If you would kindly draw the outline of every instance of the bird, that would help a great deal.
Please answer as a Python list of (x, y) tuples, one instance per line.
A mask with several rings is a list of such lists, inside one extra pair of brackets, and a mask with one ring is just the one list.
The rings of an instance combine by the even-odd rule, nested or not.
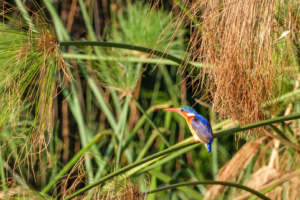
[(213, 139), (213, 134), (211, 126), (208, 120), (201, 115), (197, 113), (194, 109), (188, 106), (182, 106), (179, 108), (170, 108), (164, 109), (164, 110), (178, 113), (182, 115), (186, 120), (190, 130), (192, 133), (194, 137), (192, 141), (204, 143), (207, 149), (207, 152), (210, 153), (211, 151), (211, 146)]

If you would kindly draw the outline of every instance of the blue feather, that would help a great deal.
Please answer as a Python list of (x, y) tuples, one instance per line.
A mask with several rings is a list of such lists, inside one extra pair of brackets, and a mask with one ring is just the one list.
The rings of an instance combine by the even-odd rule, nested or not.
[(200, 114), (196, 114), (195, 117), (196, 118), (200, 120), (204, 126), (205, 127), (206, 127), (208, 132), (211, 133), (212, 133), (211, 125), (210, 124), (208, 120), (201, 115)]
[(181, 106), (180, 109), (181, 107), (181, 111), (185, 111), (189, 113), (198, 114), (194, 109), (188, 106)]
[(207, 147), (207, 152), (210, 153), (211, 151), (211, 146), (213, 139), (214, 138), (209, 138), (210, 142), (208, 143), (206, 147)]

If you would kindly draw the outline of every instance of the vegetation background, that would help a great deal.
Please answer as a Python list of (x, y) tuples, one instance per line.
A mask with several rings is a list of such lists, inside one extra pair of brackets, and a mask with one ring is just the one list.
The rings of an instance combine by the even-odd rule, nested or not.
[[(300, 170), (299, 151), (300, 116), (299, 61), (299, 1), (293, 1), (192, 1), (168, 0), (157, 1), (105, 0), (71, 0), (55, 1), (47, 0), (31, 1), (11, 0), (1, 2), (0, 43), (0, 92), (1, 96), (0, 127), (0, 171), (1, 176), (0, 199), (133, 199), (254, 199), (258, 198), (285, 199), (299, 199)], [(212, 147), (212, 153), (208, 154), (204, 145), (190, 142), (191, 134), (185, 121), (181, 116), (166, 112), (162, 109), (189, 105), (210, 121), (215, 135)]]

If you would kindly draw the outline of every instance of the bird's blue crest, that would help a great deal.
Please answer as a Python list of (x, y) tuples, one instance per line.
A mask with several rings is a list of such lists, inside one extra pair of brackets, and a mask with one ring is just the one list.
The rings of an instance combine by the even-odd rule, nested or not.
[(194, 109), (188, 106), (182, 106), (180, 107), (181, 111), (185, 111), (189, 113), (198, 114)]

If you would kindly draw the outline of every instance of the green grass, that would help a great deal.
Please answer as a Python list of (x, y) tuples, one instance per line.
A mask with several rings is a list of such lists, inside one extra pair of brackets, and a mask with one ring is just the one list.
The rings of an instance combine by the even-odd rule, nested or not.
[[(266, 111), (272, 105), (276, 105), (276, 117), (266, 112), (266, 120), (240, 126), (238, 122), (233, 122), (229, 119), (216, 122), (218, 114), (195, 102), (194, 98), (207, 101), (212, 99), (205, 85), (199, 94), (192, 90), (198, 87), (195, 77), (204, 70), (204, 63), (190, 62), (193, 58), (185, 53), (186, 41), (190, 39), (189, 30), (193, 30), (194, 25), (201, 26), (182, 2), (177, 0), (178, 9), (187, 15), (194, 24), (190, 27), (181, 24), (175, 30), (176, 14), (168, 6), (150, 9), (149, 3), (124, 4), (121, 0), (102, 5), (100, 13), (110, 9), (110, 23), (101, 28), (101, 41), (96, 36), (94, 14), (97, 10), (92, 1), (77, 0), (81, 22), (75, 20), (73, 26), (81, 26), (86, 32), (79, 41), (72, 41), (74, 32), (68, 33), (59, 15), (60, 4), (47, 0), (42, 1), (46, 8), (41, 10), (39, 5), (26, 2), (24, 7), (20, 0), (14, 2), (20, 9), (3, 15), (7, 20), (0, 23), (0, 36), (6, 39), (0, 42), (0, 93), (2, 99), (0, 127), (0, 195), (6, 193), (8, 199), (23, 199), (33, 196), (38, 199), (70, 199), (82, 195), (88, 195), (92, 198), (101, 198), (108, 194), (119, 196), (137, 188), (140, 196), (150, 193), (146, 199), (202, 199), (209, 189), (208, 184), (230, 186), (236, 188), (220, 191), (219, 198), (230, 199), (241, 193), (240, 188), (253, 194), (252, 199), (258, 198), (267, 199), (277, 186), (288, 187), (292, 182), (283, 181), (264, 190), (254, 190), (252, 185), (246, 185), (246, 180), (259, 169), (271, 162), (272, 152), (276, 150), (278, 162), (283, 163), (280, 169), (273, 165), (277, 171), (284, 174), (295, 173), (300, 166), (298, 159), (293, 157), (299, 149), (299, 130), (300, 124), (299, 89), (297, 79), (291, 76), (290, 81), (281, 83), (287, 85), (276, 99), (261, 105)], [(211, 155), (207, 153), (204, 145), (191, 142), (191, 133), (184, 119), (179, 115), (164, 111), (163, 108), (178, 107), (184, 104), (192, 106), (211, 122), (215, 137)], [(250, 139), (244, 133), (253, 134), (254, 129), (263, 126), (268, 134), (268, 143), (261, 143), (260, 148), (245, 169), (237, 169), (239, 176), (225, 181), (219, 181), (220, 171), (239, 151), (240, 147)], [(42, 52), (39, 45), (42, 40), (41, 35), (47, 32), (51, 33), (46, 37), (55, 36), (55, 54), (51, 54), (43, 45)], [(274, 51), (274, 55), (281, 55), (287, 48), (299, 48), (285, 37)], [(299, 58), (295, 54), (285, 60), (290, 66), (298, 66)], [(285, 13), (289, 10), (276, 8), (277, 13)], [(42, 10), (48, 13), (52, 21), (47, 20)], [(274, 139), (281, 142), (279, 148), (275, 147)], [(31, 11), (37, 9), (40, 14), (36, 20), (36, 15)], [(26, 188), (24, 193), (20, 193), (19, 187)], [(292, 111), (285, 115), (290, 106)], [(286, 198), (282, 192), (279, 197)], [(126, 192), (125, 185), (130, 185)], [(235, 139), (240, 136), (238, 144)], [(202, 78), (207, 79), (205, 73)], [(31, 10), (25, 8), (31, 6)]]

